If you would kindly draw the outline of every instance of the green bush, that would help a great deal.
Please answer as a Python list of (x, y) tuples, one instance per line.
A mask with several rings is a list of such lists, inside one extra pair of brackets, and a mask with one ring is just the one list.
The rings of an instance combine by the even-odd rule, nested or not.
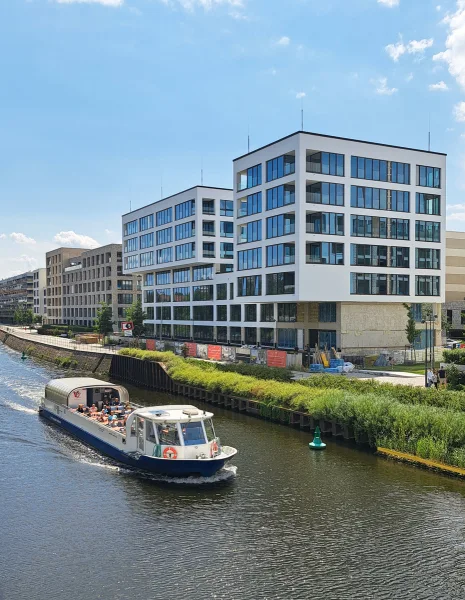
[(448, 363), (453, 364), (465, 365), (465, 349), (451, 349), (449, 350), (443, 350), (443, 356), (444, 362)]

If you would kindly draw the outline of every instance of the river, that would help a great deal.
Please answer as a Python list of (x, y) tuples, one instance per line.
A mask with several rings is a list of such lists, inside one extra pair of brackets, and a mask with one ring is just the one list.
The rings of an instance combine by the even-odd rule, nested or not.
[[(465, 483), (387, 460), (327, 439), (327, 451), (315, 454), (308, 450), (309, 434), (216, 408), (215, 428), (223, 441), (239, 448), (232, 467), (213, 483), (193, 485), (169, 482), (119, 467), (38, 417), (37, 409), (46, 381), (64, 373), (53, 366), (21, 360), (18, 354), (1, 345), (0, 349), (0, 600), (155, 600), (356, 599), (462, 599), (465, 594)], [(149, 404), (176, 403), (176, 398), (129, 387), (133, 401)]]

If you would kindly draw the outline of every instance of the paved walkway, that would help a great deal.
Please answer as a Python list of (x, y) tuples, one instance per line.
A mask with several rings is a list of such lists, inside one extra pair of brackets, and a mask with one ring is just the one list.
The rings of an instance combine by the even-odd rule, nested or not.
[[(424, 386), (424, 375), (420, 375), (412, 373), (389, 371), (380, 371), (358, 370), (343, 376), (351, 378), (366, 379), (375, 379), (379, 382), (412, 386)], [(311, 373), (294, 371), (295, 380), (303, 379), (311, 377)], [(336, 377), (339, 375), (332, 375)]]

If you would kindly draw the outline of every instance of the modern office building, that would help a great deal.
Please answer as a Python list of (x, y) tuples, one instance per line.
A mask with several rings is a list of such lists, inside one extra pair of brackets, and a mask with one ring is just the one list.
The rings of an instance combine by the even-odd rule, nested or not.
[(91, 327), (95, 325), (99, 304), (104, 301), (111, 306), (114, 323), (113, 327), (114, 331), (121, 331), (121, 324), (126, 318), (126, 310), (135, 300), (138, 292), (136, 279), (131, 275), (123, 275), (122, 260), (122, 244), (109, 244), (98, 248), (84, 251), (77, 257), (69, 259), (68, 264), (64, 266), (62, 275), (63, 311), (63, 320), (65, 324)]
[(32, 272), (27, 272), (0, 280), (0, 323), (10, 324), (14, 324), (14, 314), (17, 308), (21, 307), (27, 309), (33, 309), (33, 276)]
[(236, 242), (235, 301), (241, 312), (233, 317), (243, 323), (242, 339), (249, 344), (273, 345), (276, 334), (279, 347), (325, 346), (340, 348), (346, 353), (375, 352), (383, 348), (405, 348), (406, 303), (413, 304), (419, 316), (422, 302), (432, 304), (434, 313), (438, 314), (445, 295), (445, 248), (446, 158), (444, 154), (310, 133), (298, 132), (234, 160), (234, 189)]
[(462, 336), (465, 329), (465, 232), (447, 231), (446, 236), (446, 271), (445, 275), (446, 283), (444, 309), (451, 328), (450, 334), (453, 336)]
[[(234, 215), (232, 190), (226, 189), (197, 186), (124, 215), (122, 219), (124, 274), (140, 274), (143, 279), (143, 306), (148, 315), (147, 324), (149, 331), (159, 336), (181, 340), (228, 341), (234, 333), (228, 325), (234, 282), (233, 266), (234, 260)], [(240, 339), (240, 319), (236, 328)]]
[(45, 322), (47, 309), (46, 306), (46, 268), (40, 268), (32, 271), (33, 279), (33, 309), (34, 315), (41, 317), (43, 322)]
[(70, 265), (70, 260), (78, 257), (86, 250), (81, 248), (72, 248), (62, 247), (46, 253), (46, 279), (47, 315), (46, 322), (49, 324), (64, 324), (62, 311), (63, 301), (62, 276), (64, 268)]

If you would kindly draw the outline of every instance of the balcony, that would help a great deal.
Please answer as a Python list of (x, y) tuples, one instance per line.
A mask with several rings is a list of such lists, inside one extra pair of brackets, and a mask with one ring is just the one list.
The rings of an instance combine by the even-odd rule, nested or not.
[(204, 250), (203, 253), (203, 258), (215, 258), (215, 251)]

